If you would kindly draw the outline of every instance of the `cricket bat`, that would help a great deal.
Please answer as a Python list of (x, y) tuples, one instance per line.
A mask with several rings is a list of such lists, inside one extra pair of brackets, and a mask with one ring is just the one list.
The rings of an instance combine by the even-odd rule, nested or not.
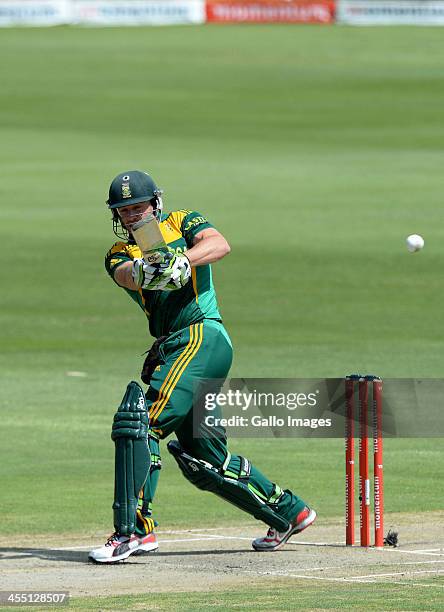
[(155, 262), (158, 257), (158, 251), (162, 250), (167, 248), (158, 223), (154, 215), (151, 214), (137, 222), (132, 226), (131, 231), (136, 242), (142, 252), (144, 260), (150, 263)]

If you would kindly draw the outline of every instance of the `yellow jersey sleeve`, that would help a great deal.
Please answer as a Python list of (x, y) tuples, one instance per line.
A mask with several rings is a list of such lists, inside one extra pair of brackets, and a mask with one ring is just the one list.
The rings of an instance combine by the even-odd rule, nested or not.
[(189, 248), (193, 245), (194, 238), (198, 233), (204, 229), (214, 227), (205, 216), (196, 211), (184, 209), (170, 213), (168, 221), (174, 228), (178, 232), (182, 235)]
[(122, 264), (128, 261), (133, 261), (134, 259), (142, 257), (142, 253), (137, 245), (121, 242), (116, 242), (107, 253), (105, 257), (105, 267), (109, 275), (114, 279), (115, 270)]

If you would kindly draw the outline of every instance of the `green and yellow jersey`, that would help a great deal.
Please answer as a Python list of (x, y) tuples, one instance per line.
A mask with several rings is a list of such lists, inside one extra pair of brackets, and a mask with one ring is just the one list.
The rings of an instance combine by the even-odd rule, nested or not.
[[(192, 268), (192, 276), (189, 282), (183, 288), (173, 291), (132, 290), (123, 288), (140, 307), (145, 313), (149, 321), (150, 334), (154, 337), (158, 337), (169, 334), (206, 319), (212, 319), (221, 320), (212, 278), (211, 265), (208, 264)], [(194, 237), (204, 229), (213, 227), (206, 218), (196, 211), (180, 210), (166, 214), (162, 214), (160, 228), (166, 244), (177, 252), (183, 252), (192, 247)], [(142, 257), (141, 251), (133, 241), (122, 242), (116, 242), (106, 255), (105, 262), (106, 270), (113, 279), (116, 269), (125, 262)]]

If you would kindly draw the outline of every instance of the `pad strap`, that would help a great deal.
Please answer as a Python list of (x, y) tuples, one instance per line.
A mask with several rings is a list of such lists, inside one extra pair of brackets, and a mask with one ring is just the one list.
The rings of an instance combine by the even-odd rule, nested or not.
[(151, 464), (150, 469), (150, 473), (157, 469), (161, 469), (162, 465), (161, 460), (159, 442), (159, 436), (154, 432), (150, 430), (148, 434), (148, 443), (150, 452)]
[(249, 460), (241, 456), (239, 456), (240, 463), (238, 473), (227, 469), (229, 463), (231, 459), (231, 454), (228, 452), (227, 457), (220, 471), (221, 475), (224, 477), (240, 481), (241, 482), (247, 486), (251, 472), (251, 464)]
[(270, 505), (277, 506), (281, 500), (284, 495), (284, 491), (276, 484), (275, 485), (274, 483), (272, 492), (270, 496), (266, 502)]
[(231, 459), (231, 453), (228, 453), (220, 472), (223, 477), (236, 480), (248, 486), (251, 492), (258, 497), (264, 502), (271, 506), (275, 506), (276, 508), (284, 495), (284, 491), (276, 484), (274, 484), (271, 494), (268, 498), (255, 488), (249, 481), (251, 473), (251, 462), (247, 459), (239, 455), (240, 465), (238, 473), (227, 469)]

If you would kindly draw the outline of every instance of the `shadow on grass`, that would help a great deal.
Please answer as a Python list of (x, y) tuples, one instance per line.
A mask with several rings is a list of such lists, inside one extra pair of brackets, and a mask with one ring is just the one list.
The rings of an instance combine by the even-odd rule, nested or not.
[[(50, 561), (58, 561), (87, 564), (92, 562), (88, 558), (88, 550), (73, 550), (38, 548), (12, 547), (0, 547), (0, 563), (15, 559), (37, 558)], [(154, 556), (158, 558), (162, 557), (169, 558), (179, 557), (235, 555), (242, 554), (251, 554), (258, 555), (259, 553), (251, 548), (240, 548), (236, 549), (213, 549), (178, 551), (154, 551), (137, 555), (133, 554), (128, 558), (115, 564), (124, 563), (130, 563), (134, 561)], [(344, 548), (344, 545), (338, 544), (318, 544), (298, 542), (289, 542), (285, 548), (280, 550), (280, 554), (286, 553), (295, 552), (295, 548), (288, 545), (289, 544), (297, 544), (298, 546)], [(94, 563), (95, 566), (104, 565), (99, 563)]]
[[(55, 549), (27, 548), (11, 547), (0, 547), (0, 561), (6, 562), (13, 559), (37, 558), (50, 561), (60, 561), (78, 563), (93, 563), (88, 560), (88, 551), (84, 550), (80, 551), (75, 551)], [(256, 551), (243, 549), (219, 550), (207, 550), (168, 552), (152, 552), (132, 556), (119, 563), (135, 561), (154, 556), (157, 558), (162, 557), (193, 556), (226, 555), (244, 553), (253, 553)], [(98, 564), (94, 563), (95, 566), (102, 565)]]
[[(226, 550), (216, 549), (214, 550), (194, 550), (184, 551), (154, 552), (156, 558), (161, 557), (189, 556), (200, 556), (236, 554), (248, 554), (253, 553), (258, 554), (252, 549), (234, 549)], [(145, 557), (150, 555), (152, 553), (149, 553), (145, 555), (139, 555), (139, 557)]]
[(63, 561), (80, 563), (83, 562), (87, 562), (87, 551), (75, 551), (52, 549), (30, 548), (8, 547), (0, 547), (0, 560), (7, 561), (13, 559), (22, 559), (28, 557), (33, 557), (53, 561)]

